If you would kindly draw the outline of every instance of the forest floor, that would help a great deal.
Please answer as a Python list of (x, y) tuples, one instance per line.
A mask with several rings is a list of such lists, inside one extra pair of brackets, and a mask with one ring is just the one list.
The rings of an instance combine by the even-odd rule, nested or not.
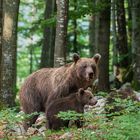
[[(55, 131), (47, 130), (45, 126), (46, 126), (46, 121), (45, 114), (41, 113), (36, 122), (33, 126), (29, 128), (27, 132), (26, 133), (22, 125), (22, 120), (23, 122), (24, 118), (23, 112), (19, 112), (18, 113), (17, 108), (11, 109), (7, 109), (0, 112), (0, 139), (3, 140), (59, 140), (63, 139), (70, 140), (120, 140), (140, 140), (140, 102), (136, 102), (129, 99), (130, 100), (117, 100), (118, 104), (124, 107), (124, 109), (120, 112), (116, 114), (111, 113), (106, 115), (105, 111), (106, 99), (104, 96), (97, 96), (98, 102), (95, 106), (85, 106), (84, 121), (85, 122), (83, 127), (81, 128), (76, 128), (76, 126), (72, 123), (70, 124), (70, 128), (63, 128), (59, 131)], [(140, 97), (140, 93), (137, 93), (137, 96)], [(111, 108), (111, 106), (108, 107)]]

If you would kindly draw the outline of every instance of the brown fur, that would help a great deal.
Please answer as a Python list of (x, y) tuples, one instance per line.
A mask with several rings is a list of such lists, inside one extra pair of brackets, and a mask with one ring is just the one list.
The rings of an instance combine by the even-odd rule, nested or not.
[[(37, 71), (32, 74), (28, 77), (27, 78), (20, 91), (20, 101), (22, 110), (27, 114), (29, 114), (35, 112), (45, 111), (45, 107), (46, 101), (49, 103), (53, 100), (57, 98), (59, 98), (67, 96), (72, 93), (77, 91), (80, 87), (85, 89), (90, 86), (92, 86), (93, 81), (97, 79), (98, 75), (98, 64), (100, 57), (100, 55), (96, 55), (92, 58), (81, 58), (77, 55), (75, 54), (73, 58), (74, 58), (74, 62), (58, 68), (44, 68)], [(26, 129), (33, 124), (36, 120), (38, 116), (34, 116), (34, 117), (29, 120), (28, 121), (28, 125), (26, 122), (25, 126), (25, 130)], [(48, 98), (50, 94), (54, 94), (49, 99)], [(92, 75), (89, 74), (92, 73)]]
[[(69, 121), (70, 120), (67, 120), (65, 121), (57, 117), (58, 113), (61, 111), (65, 112), (70, 110), (71, 111), (76, 111), (78, 113), (83, 113), (84, 111), (84, 105), (88, 104), (93, 105), (95, 105), (97, 102), (97, 100), (95, 99), (90, 91), (80, 88), (78, 92), (74, 94), (72, 94), (66, 97), (60, 99), (60, 98), (53, 101), (48, 105), (47, 106), (46, 112), (47, 122), (47, 126), (49, 129), (53, 129), (56, 130), (61, 128), (62, 127), (68, 127)], [(82, 125), (80, 121), (81, 120), (76, 120), (76, 123), (77, 127), (81, 127)]]

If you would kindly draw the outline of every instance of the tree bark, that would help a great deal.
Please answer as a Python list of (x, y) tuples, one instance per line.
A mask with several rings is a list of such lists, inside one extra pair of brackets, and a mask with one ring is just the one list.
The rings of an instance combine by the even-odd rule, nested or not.
[[(95, 46), (94, 51), (96, 53), (100, 52), (99, 51), (98, 49), (99, 43), (99, 39), (98, 41), (99, 36), (99, 32), (100, 18), (99, 20), (100, 16), (100, 12), (99, 12), (95, 14), (95, 34), (94, 32), (95, 36), (95, 43), (94, 48)], [(100, 1), (102, 0), (95, 0), (95, 6), (98, 6), (98, 3), (102, 2)]]
[(15, 105), (16, 86), (16, 57), (17, 39), (17, 26), (18, 16), (19, 4), (19, 0), (4, 0), (3, 3), (3, 27), (2, 46), (2, 54), (1, 73), (1, 81), (0, 104), (1, 102), (0, 106), (1, 108), (6, 107), (11, 107)]
[(130, 47), (131, 47), (132, 41), (132, 23), (131, 25), (132, 21), (132, 13), (131, 9), (132, 5), (132, 0), (128, 0), (128, 33), (129, 39), (128, 39)]
[[(43, 43), (41, 57), (41, 61), (40, 66), (41, 68), (46, 67), (53, 67), (54, 61), (54, 54), (55, 38), (55, 27), (53, 26), (46, 26), (44, 29), (44, 34)], [(46, 0), (45, 16), (45, 20), (46, 20), (52, 17), (55, 11), (55, 0)]]
[(89, 29), (89, 45), (90, 49), (89, 47), (90, 52), (90, 56), (91, 58), (94, 54), (95, 52), (95, 17), (93, 14), (90, 18)]
[(59, 67), (59, 66), (64, 64), (66, 61), (66, 44), (67, 32), (68, 16), (68, 9), (69, 1), (67, 0), (57, 0), (57, 24), (56, 31), (55, 46), (54, 61), (54, 65), (55, 67)]
[(0, 0), (0, 90), (1, 88), (1, 64), (2, 50), (2, 10), (3, 12), (2, 7), (3, 0)]
[(117, 50), (117, 37), (116, 24), (116, 0), (112, 0), (111, 4), (112, 2), (112, 28), (113, 42), (113, 65), (116, 65), (118, 62), (118, 57), (117, 53), (118, 55)]
[(100, 72), (99, 77), (99, 90), (102, 91), (108, 91), (109, 89), (109, 51), (110, 35), (110, 7), (111, 3), (110, 0), (101, 0), (100, 2), (106, 5), (103, 10), (99, 12), (98, 19), (99, 19), (98, 32), (98, 39), (97, 37), (98, 44), (97, 49), (98, 47), (98, 51), (101, 55), (102, 56), (99, 67)]
[[(73, 46), (73, 51), (74, 53), (78, 53), (77, 44), (77, 19), (74, 19), (73, 22), (74, 30), (73, 34), (74, 33)], [(74, 8), (75, 12), (77, 9), (77, 0), (74, 0), (74, 5), (75, 3)]]
[(129, 56), (128, 49), (127, 39), (126, 24), (125, 13), (124, 4), (124, 0), (117, 0), (117, 16), (118, 32), (118, 43), (117, 45), (119, 53), (120, 58), (120, 62), (119, 62), (121, 67), (127, 68), (129, 64), (129, 60), (128, 57), (129, 59), (128, 54)]
[[(92, 57), (94, 55), (95, 51), (95, 20), (96, 22), (95, 17), (95, 13), (94, 13), (90, 16), (89, 23), (89, 52), (90, 50), (89, 54), (90, 52), (90, 57)], [(95, 0), (93, 0), (93, 9), (95, 6)]]
[(140, 6), (140, 1), (138, 0), (136, 0), (132, 2), (132, 47), (133, 51), (132, 49), (133, 55), (133, 62), (135, 67), (134, 68), (134, 85), (136, 89), (140, 90), (140, 14), (139, 10)]

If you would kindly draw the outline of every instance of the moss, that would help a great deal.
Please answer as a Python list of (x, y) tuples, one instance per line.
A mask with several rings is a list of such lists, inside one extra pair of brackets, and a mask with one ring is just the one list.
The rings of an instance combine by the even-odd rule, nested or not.
[(140, 90), (140, 83), (139, 82), (135, 80), (135, 82), (133, 79), (132, 83), (132, 87), (136, 90)]
[(6, 108), (7, 108), (7, 104), (4, 103), (4, 101), (0, 100), (0, 111)]

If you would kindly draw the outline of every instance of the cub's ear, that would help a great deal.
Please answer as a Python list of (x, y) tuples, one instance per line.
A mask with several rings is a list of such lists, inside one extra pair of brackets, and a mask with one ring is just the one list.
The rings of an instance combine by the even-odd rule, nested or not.
[(98, 64), (101, 58), (101, 55), (97, 53), (98, 54), (95, 54), (93, 58), (96, 64)]
[(73, 56), (73, 60), (76, 64), (77, 62), (80, 58), (80, 56), (76, 53), (74, 53)]
[(78, 91), (80, 95), (83, 95), (85, 91), (84, 90), (83, 88), (80, 88)]

